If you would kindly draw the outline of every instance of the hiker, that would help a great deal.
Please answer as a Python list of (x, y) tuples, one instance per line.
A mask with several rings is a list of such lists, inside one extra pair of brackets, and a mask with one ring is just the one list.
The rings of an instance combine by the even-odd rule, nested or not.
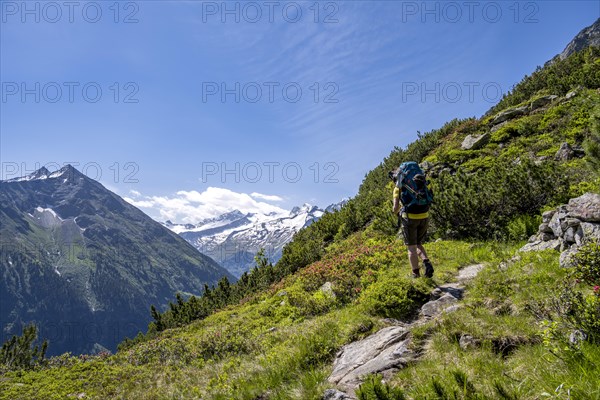
[(424, 262), (424, 275), (430, 279), (433, 275), (434, 269), (422, 244), (426, 236), (428, 225), (430, 205), (433, 199), (433, 194), (427, 186), (427, 182), (423, 172), (416, 162), (404, 162), (397, 170), (388, 172), (389, 177), (394, 181), (395, 185), (393, 193), (393, 213), (398, 215), (399, 225), (401, 226), (405, 244), (408, 249), (408, 257), (414, 278), (420, 277), (419, 258)]

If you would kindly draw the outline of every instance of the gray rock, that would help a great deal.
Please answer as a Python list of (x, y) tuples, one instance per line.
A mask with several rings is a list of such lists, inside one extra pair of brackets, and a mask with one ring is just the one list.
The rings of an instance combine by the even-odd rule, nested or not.
[(422, 306), (421, 313), (423, 316), (431, 318), (441, 314), (444, 310), (452, 305), (458, 301), (458, 299), (450, 294), (447, 293), (438, 299), (433, 301), (430, 301)]
[(553, 101), (559, 97), (555, 95), (550, 95), (548, 96), (544, 96), (534, 100), (531, 102), (530, 107), (531, 110), (534, 110), (538, 108), (543, 107), (549, 104)]
[(547, 222), (543, 222), (539, 227), (538, 232), (543, 233), (552, 233), (553, 235), (553, 232), (548, 223)]
[(468, 335), (461, 335), (460, 339), (459, 340), (459, 345), (461, 349), (466, 350), (471, 349), (469, 348), (474, 348), (478, 347), (480, 341), (472, 337), (474, 336)]
[(424, 172), (426, 172), (432, 169), (434, 166), (433, 164), (427, 161), (424, 161), (418, 165), (422, 168)]
[[(491, 133), (495, 132), (504, 126), (509, 123), (509, 121), (505, 121), (496, 125), (492, 126), (491, 131)], [(502, 142), (501, 145), (504, 145)]]
[(468, 280), (475, 278), (477, 275), (485, 266), (484, 264), (474, 264), (461, 269), (457, 278), (458, 282), (462, 283)]
[(600, 222), (600, 194), (590, 193), (586, 193), (583, 195), (576, 198), (570, 199), (566, 208), (569, 216), (587, 222)]
[(587, 334), (584, 332), (580, 330), (575, 330), (570, 333), (569, 340), (569, 342), (574, 345), (577, 345), (582, 342), (587, 340)]
[(550, 249), (555, 250), (559, 250), (563, 241), (560, 239), (555, 239), (548, 241), (543, 241), (541, 240), (537, 242), (532, 243), (528, 243), (519, 250), (521, 252), (537, 251), (541, 251)]
[(526, 114), (528, 110), (528, 106), (525, 106), (506, 110), (500, 113), (492, 120), (492, 124), (495, 125), (515, 118)]
[(542, 215), (542, 219), (543, 223), (549, 223), (553, 216), (556, 212), (556, 210), (551, 210), (544, 212)]
[(584, 244), (584, 233), (582, 228), (581, 225), (580, 225), (574, 235), (575, 243), (578, 246), (580, 246)]
[(463, 141), (461, 145), (462, 149), (469, 150), (476, 150), (481, 148), (485, 146), (489, 142), (490, 138), (490, 133), (485, 133), (482, 135), (475, 136), (473, 135), (468, 135)]
[(560, 267), (565, 268), (569, 268), (573, 266), (573, 256), (578, 252), (579, 248), (578, 246), (574, 245), (562, 252), (559, 258), (559, 263)]
[(569, 100), (574, 97), (578, 94), (578, 90), (576, 89), (569, 92), (565, 95), (565, 100)]
[(319, 290), (324, 294), (327, 296), (335, 298), (337, 296), (336, 295), (333, 290), (333, 287), (331, 282), (325, 282), (320, 288)]
[(566, 226), (569, 227), (575, 227), (579, 226), (581, 222), (579, 219), (570, 217), (567, 217), (565, 220)]
[(540, 234), (539, 235), (540, 240), (545, 241), (550, 241), (556, 239), (557, 239), (552, 232), (548, 233), (546, 232), (544, 232)]
[(576, 242), (575, 237), (576, 228), (572, 227), (568, 227), (564, 233), (563, 238), (567, 243), (574, 243)]
[(409, 332), (406, 328), (398, 326), (390, 326), (382, 329), (376, 333), (362, 340), (351, 343), (343, 347), (336, 357), (332, 372), (328, 379), (330, 383), (336, 384), (342, 388), (355, 389), (361, 383), (364, 376), (374, 373), (383, 373), (401, 368), (413, 359), (414, 355), (407, 347), (408, 341), (407, 337)]
[(346, 400), (353, 399), (355, 398), (349, 396), (345, 393), (337, 390), (335, 389), (327, 389), (324, 393), (322, 397), (322, 400)]
[(557, 238), (562, 237), (563, 233), (562, 224), (563, 221), (566, 216), (566, 214), (562, 212), (556, 212), (553, 216), (549, 223), (549, 227)]
[(580, 225), (581, 230), (582, 242), (596, 241), (600, 240), (600, 223), (583, 222)]
[(554, 159), (558, 161), (565, 161), (569, 160), (573, 158), (575, 153), (573, 149), (569, 144), (565, 142), (566, 143), (562, 143), (559, 149), (556, 154), (555, 153)]

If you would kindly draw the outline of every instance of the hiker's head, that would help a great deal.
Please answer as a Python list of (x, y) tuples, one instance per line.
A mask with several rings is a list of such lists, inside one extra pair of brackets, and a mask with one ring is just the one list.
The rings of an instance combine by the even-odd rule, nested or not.
[(397, 181), (397, 170), (392, 170), (388, 172), (388, 176), (395, 184)]

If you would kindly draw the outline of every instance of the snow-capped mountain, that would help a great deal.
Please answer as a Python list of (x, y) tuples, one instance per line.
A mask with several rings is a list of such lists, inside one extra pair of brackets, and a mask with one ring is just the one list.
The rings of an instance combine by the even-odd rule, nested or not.
[(174, 224), (170, 221), (164, 222), (165, 226), (179, 234), (202, 253), (208, 255), (224, 267), (231, 273), (238, 277), (254, 265), (254, 256), (261, 248), (265, 248), (265, 254), (272, 262), (276, 262), (281, 256), (283, 247), (291, 240), (295, 233), (319, 219), (326, 212), (332, 212), (341, 208), (348, 200), (344, 200), (339, 203), (331, 205), (324, 210), (308, 204), (293, 208), (289, 213), (277, 213), (263, 214), (251, 213), (245, 214), (237, 210), (223, 214), (215, 218), (206, 219), (196, 224)]
[[(89, 178), (68, 164), (54, 173), (43, 168), (23, 177), (0, 181), (0, 300), (0, 335), (20, 334), (20, 326), (33, 321), (40, 327), (40, 337), (54, 336), (50, 343), (49, 354), (56, 355), (66, 352), (87, 353), (103, 349), (115, 351), (118, 343), (145, 330), (151, 319), (148, 311), (152, 304), (164, 310), (176, 292), (201, 295), (205, 284), (214, 286), (222, 277), (235, 278), (210, 258), (201, 254), (181, 237), (158, 223), (95, 180)], [(91, 334), (87, 327), (101, 327)], [(64, 332), (58, 335), (56, 327)]]

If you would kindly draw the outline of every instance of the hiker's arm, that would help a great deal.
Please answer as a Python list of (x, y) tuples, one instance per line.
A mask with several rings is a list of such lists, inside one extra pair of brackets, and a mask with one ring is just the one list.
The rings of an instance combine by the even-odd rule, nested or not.
[(397, 214), (399, 212), (400, 208), (400, 201), (399, 196), (400, 198), (399, 188), (395, 187), (394, 189), (393, 198), (393, 208), (392, 210), (394, 214)]

